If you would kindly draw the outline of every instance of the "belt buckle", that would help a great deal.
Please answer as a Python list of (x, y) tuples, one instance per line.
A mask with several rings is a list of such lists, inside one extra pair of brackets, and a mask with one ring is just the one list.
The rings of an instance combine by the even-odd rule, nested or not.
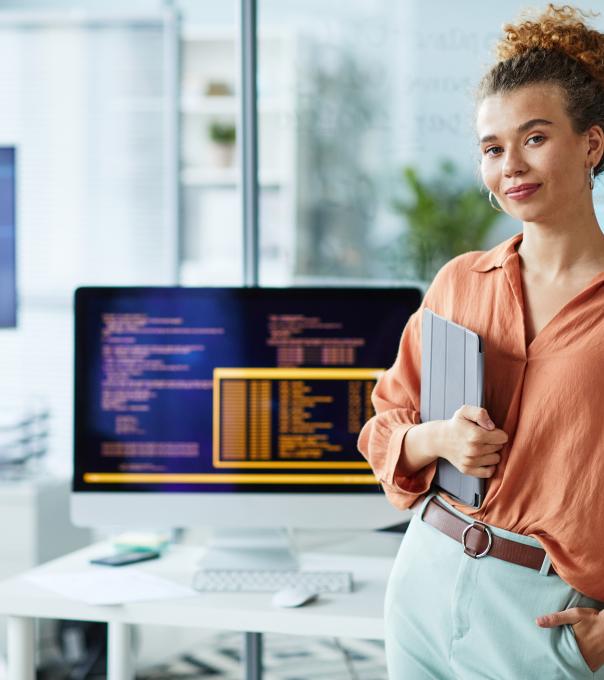
[[(474, 522), (466, 527), (463, 532), (461, 541), (464, 549), (464, 553), (475, 559), (482, 558), (488, 554), (492, 546), (492, 534), (490, 528), (485, 523), (475, 520)], [(488, 544), (485, 550), (480, 553), (472, 552), (471, 549), (466, 546), (466, 535), (468, 531), (474, 527), (478, 528), (483, 527), (488, 539)]]

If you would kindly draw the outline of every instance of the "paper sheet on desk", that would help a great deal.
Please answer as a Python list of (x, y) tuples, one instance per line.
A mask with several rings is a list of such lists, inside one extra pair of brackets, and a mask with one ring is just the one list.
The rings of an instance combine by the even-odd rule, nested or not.
[(39, 586), (57, 593), (63, 596), (93, 605), (112, 605), (140, 601), (168, 599), (198, 595), (194, 590), (136, 569), (119, 570), (114, 571), (100, 567), (78, 572), (29, 574), (25, 578)]

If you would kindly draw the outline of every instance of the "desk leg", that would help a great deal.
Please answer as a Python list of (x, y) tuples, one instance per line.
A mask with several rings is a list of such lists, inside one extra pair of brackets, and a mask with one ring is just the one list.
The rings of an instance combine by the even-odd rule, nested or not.
[(131, 645), (131, 630), (130, 625), (120, 622), (108, 622), (108, 640), (107, 665), (108, 671), (107, 680), (134, 680), (133, 665), (131, 656), (132, 652)]
[(25, 617), (9, 616), (7, 627), (8, 680), (34, 680), (35, 674), (34, 619)]
[(245, 680), (262, 680), (262, 633), (246, 632), (245, 635)]

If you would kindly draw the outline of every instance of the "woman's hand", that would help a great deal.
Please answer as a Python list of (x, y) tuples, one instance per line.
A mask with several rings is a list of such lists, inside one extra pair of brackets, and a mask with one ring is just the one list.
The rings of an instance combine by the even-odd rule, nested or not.
[(501, 456), (498, 452), (508, 440), (508, 436), (503, 430), (497, 429), (490, 419), (486, 409), (479, 407), (463, 405), (454, 414), (451, 419), (441, 421), (439, 451), (439, 455), (446, 459), (462, 473), (477, 477), (490, 477), (494, 474), (496, 465), (500, 460)]
[(537, 618), (536, 623), (542, 627), (552, 627), (564, 624), (572, 625), (580, 652), (592, 672), (597, 671), (604, 663), (604, 614), (596, 609), (576, 607)]

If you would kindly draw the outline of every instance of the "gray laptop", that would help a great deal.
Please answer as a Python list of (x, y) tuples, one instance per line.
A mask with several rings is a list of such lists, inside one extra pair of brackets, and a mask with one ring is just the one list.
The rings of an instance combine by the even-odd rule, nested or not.
[[(458, 408), (463, 405), (483, 406), (483, 385), (484, 363), (480, 335), (435, 313), (424, 307), (422, 322), (422, 351), (420, 416), (422, 421), (450, 419)], [(463, 503), (476, 508), (480, 507), (485, 494), (485, 479), (463, 474), (444, 458), (439, 458), (433, 484), (436, 490), (441, 489)]]

